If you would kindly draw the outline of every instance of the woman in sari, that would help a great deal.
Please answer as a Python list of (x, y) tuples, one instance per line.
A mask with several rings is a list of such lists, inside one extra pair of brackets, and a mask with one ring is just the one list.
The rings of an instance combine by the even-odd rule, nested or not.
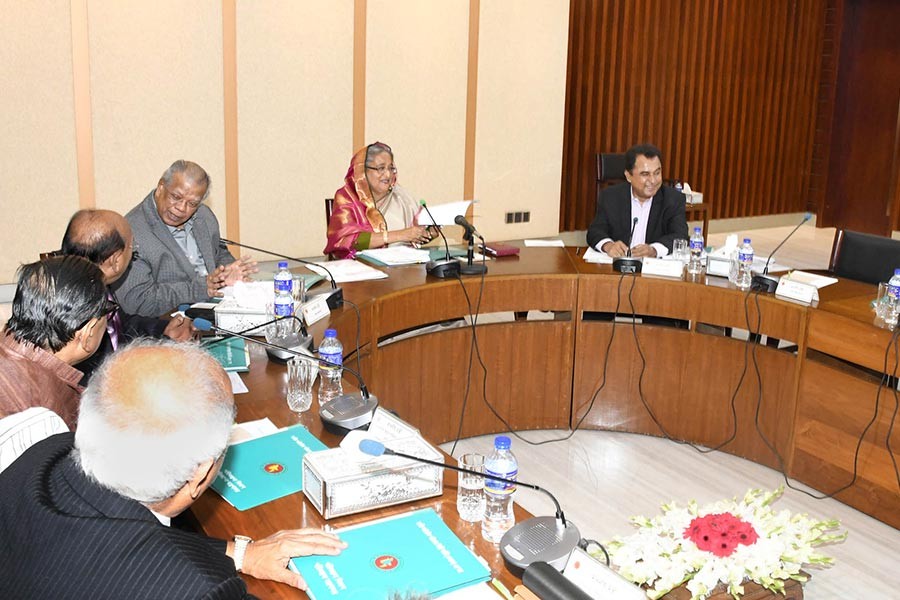
[(323, 252), (337, 259), (353, 258), (358, 251), (398, 244), (425, 244), (434, 237), (429, 228), (415, 224), (420, 206), (408, 191), (396, 184), (397, 169), (394, 164), (392, 150), (385, 144), (376, 142), (357, 152), (353, 157), (342, 187), (335, 194), (333, 207), (327, 233), (327, 244)]

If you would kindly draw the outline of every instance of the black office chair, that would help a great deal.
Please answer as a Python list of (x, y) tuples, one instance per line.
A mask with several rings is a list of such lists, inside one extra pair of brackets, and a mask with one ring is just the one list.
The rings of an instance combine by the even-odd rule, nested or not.
[(625, 170), (625, 153), (596, 153), (596, 198), (599, 202), (601, 191), (611, 183), (617, 183), (625, 180), (624, 172)]
[(875, 284), (888, 281), (894, 273), (894, 269), (900, 267), (900, 241), (887, 237), (870, 234), (838, 229), (835, 234), (829, 266), (829, 270), (836, 276)]

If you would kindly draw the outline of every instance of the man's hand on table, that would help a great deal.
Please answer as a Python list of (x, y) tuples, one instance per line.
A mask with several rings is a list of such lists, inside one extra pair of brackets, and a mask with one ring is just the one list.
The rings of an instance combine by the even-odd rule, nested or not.
[[(254, 541), (247, 546), (241, 571), (258, 579), (271, 580), (287, 584), (302, 590), (307, 590), (307, 584), (299, 574), (289, 570), (287, 566), (290, 559), (297, 556), (318, 555), (336, 555), (347, 546), (336, 535), (312, 528), (314, 529), (283, 530), (263, 539)], [(232, 556), (234, 542), (228, 542), (227, 555)]]

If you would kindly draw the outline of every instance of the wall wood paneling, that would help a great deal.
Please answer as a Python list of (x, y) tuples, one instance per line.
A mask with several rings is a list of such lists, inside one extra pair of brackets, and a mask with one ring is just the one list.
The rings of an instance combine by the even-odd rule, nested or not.
[(560, 220), (562, 230), (586, 229), (595, 211), (595, 153), (624, 151), (629, 146), (646, 140), (657, 144), (664, 153), (664, 177), (686, 179), (712, 203), (712, 219), (805, 211), (809, 192), (826, 0), (756, 0), (660, 2), (649, 0), (571, 0), (570, 27)]

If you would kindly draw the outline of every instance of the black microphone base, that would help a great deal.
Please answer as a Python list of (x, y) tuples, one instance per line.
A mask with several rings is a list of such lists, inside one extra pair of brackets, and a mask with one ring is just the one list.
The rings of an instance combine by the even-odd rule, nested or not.
[(319, 415), (326, 427), (348, 430), (357, 429), (368, 425), (371, 421), (378, 404), (378, 400), (373, 394), (367, 398), (358, 393), (353, 394), (343, 394), (323, 404), (320, 408)]
[(581, 539), (579, 529), (569, 520), (564, 529), (557, 517), (533, 517), (517, 524), (504, 534), (499, 543), (500, 552), (508, 565), (515, 568), (512, 572), (519, 573), (534, 562), (547, 562), (559, 571), (563, 569), (569, 556)]
[(328, 308), (332, 310), (339, 308), (343, 303), (343, 291), (341, 287), (337, 287), (318, 292), (308, 294), (308, 299), (311, 300), (319, 296), (326, 296)]
[(642, 269), (642, 262), (639, 258), (629, 257), (617, 257), (613, 259), (612, 267), (614, 271), (622, 273), (640, 273)]
[(471, 264), (461, 265), (459, 270), (462, 275), (480, 275), (486, 273), (488, 269), (486, 265), (475, 263), (477, 264)]
[(426, 263), (426, 271), (428, 274), (438, 278), (446, 278), (457, 277), (460, 272), (460, 265), (459, 261), (452, 259), (445, 259), (441, 260), (433, 260)]
[(754, 275), (751, 280), (750, 290), (766, 293), (771, 293), (775, 291), (778, 285), (779, 280), (765, 275)]

